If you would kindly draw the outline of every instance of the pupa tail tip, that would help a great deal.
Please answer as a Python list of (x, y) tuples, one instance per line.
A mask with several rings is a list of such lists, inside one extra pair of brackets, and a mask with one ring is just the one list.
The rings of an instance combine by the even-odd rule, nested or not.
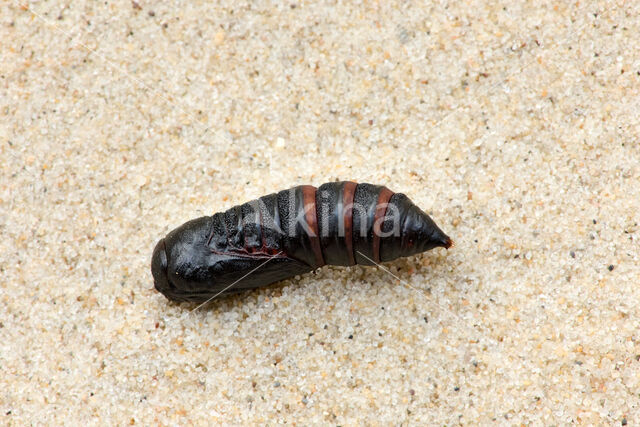
[(444, 242), (444, 247), (447, 249), (453, 248), (455, 245), (455, 243), (451, 238), (447, 237)]

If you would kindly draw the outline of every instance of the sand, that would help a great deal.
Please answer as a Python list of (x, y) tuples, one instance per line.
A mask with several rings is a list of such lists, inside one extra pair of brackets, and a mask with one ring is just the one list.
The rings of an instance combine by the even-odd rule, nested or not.
[[(1, 424), (288, 424), (317, 425), (390, 424), (635, 424), (640, 418), (640, 166), (640, 2), (340, 2), (78, 2), (17, 0), (0, 3), (0, 387)], [(163, 234), (186, 221), (297, 184), (319, 185), (337, 179), (382, 184), (411, 197), (455, 240), (456, 246), (385, 264), (386, 269), (329, 267), (250, 294), (220, 299), (192, 313), (193, 304), (172, 304), (154, 290), (149, 265), (152, 247)]]

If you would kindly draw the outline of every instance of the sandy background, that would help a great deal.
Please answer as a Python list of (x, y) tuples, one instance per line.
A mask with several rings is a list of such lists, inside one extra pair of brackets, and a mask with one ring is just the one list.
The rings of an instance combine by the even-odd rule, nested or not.
[[(304, 3), (294, 0), (287, 3), (102, 1), (9, 1), (0, 3), (0, 411), (0, 424), (128, 424), (276, 423), (323, 424), (563, 424), (568, 422), (621, 425), (638, 423), (640, 415), (640, 189), (640, 2), (424, 2)], [(149, 261), (155, 241), (182, 222), (300, 183), (317, 185), (337, 178), (384, 184), (413, 198), (457, 243), (453, 251), (439, 250), (386, 265), (398, 279), (377, 268), (324, 268), (316, 273), (244, 296), (221, 299), (190, 315), (193, 305), (174, 305), (152, 289)]]

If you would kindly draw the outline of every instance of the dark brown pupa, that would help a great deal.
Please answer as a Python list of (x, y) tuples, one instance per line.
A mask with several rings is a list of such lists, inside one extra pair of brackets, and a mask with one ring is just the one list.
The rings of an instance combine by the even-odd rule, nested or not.
[(442, 232), (430, 217), (415, 205), (404, 194), (395, 193), (383, 186), (345, 181), (324, 184), (317, 188), (305, 185), (278, 192), (229, 209), (225, 212), (192, 220), (172, 231), (156, 245), (152, 257), (151, 268), (156, 289), (171, 300), (202, 302), (220, 294), (236, 293), (263, 286), (314, 270), (325, 265), (350, 266), (357, 264), (370, 265), (416, 254), (438, 247), (451, 248), (453, 241)]

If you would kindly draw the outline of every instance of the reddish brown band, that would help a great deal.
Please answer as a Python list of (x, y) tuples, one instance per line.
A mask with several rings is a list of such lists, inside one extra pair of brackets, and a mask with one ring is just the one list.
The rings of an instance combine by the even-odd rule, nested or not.
[(312, 186), (307, 185), (302, 186), (303, 198), (303, 202), (305, 213), (305, 219), (309, 229), (309, 237), (316, 261), (315, 269), (325, 265), (322, 252), (319, 235), (319, 229), (317, 220), (316, 205), (316, 188)]
[(372, 249), (374, 261), (380, 264), (380, 242), (381, 228), (386, 213), (388, 202), (394, 193), (384, 186), (379, 193), (374, 215), (373, 228), (373, 234)]
[(356, 263), (353, 251), (353, 217), (352, 215), (354, 198), (357, 185), (357, 183), (348, 181), (344, 183), (343, 192), (343, 215), (345, 239), (345, 244), (349, 257), (350, 265), (355, 265)]

